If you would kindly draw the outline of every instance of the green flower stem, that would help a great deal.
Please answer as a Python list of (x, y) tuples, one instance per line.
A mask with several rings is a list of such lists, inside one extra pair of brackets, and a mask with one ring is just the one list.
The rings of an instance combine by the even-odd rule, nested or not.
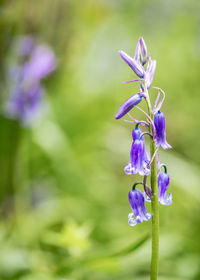
[[(155, 157), (152, 163), (151, 168), (151, 179), (152, 189), (153, 195), (151, 199), (152, 219), (152, 248), (151, 267), (151, 280), (157, 280), (158, 270), (159, 249), (159, 209), (158, 194), (157, 173), (157, 161), (156, 157)], [(154, 139), (151, 144), (151, 156), (153, 155), (156, 149), (156, 144)]]
[[(151, 268), (151, 274), (150, 279), (153, 280), (157, 280), (158, 274), (158, 270), (159, 250), (159, 210), (158, 193), (157, 172), (157, 160), (156, 156), (155, 156), (152, 162), (151, 167), (151, 181), (152, 191), (153, 195), (151, 199), (152, 223), (152, 247)], [(149, 97), (147, 89), (145, 84), (145, 91), (147, 96), (147, 100), (146, 98), (149, 114), (149, 115), (153, 121), (153, 116), (151, 103)], [(151, 158), (153, 157), (156, 151), (156, 143), (154, 139), (152, 140), (150, 148)], [(150, 127), (149, 132), (152, 133), (152, 129), (150, 125)]]

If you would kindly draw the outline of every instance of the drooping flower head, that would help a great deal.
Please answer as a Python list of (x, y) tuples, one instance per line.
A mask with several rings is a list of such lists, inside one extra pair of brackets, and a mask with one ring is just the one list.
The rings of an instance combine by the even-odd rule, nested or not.
[(31, 36), (26, 36), (23, 41), (21, 37), (18, 43), (18, 58), (16, 54), (17, 63), (10, 66), (8, 78), (8, 83), (10, 87), (9, 97), (5, 105), (5, 115), (9, 118), (15, 119), (19, 121), (22, 125), (28, 126), (32, 125), (34, 121), (42, 111), (40, 110), (44, 104), (43, 100), (44, 92), (43, 88), (41, 84), (42, 79), (49, 75), (55, 68), (56, 66), (55, 56), (50, 48), (44, 45), (37, 45), (34, 40)]
[(116, 119), (120, 119), (121, 118), (126, 114), (135, 106), (142, 101), (142, 95), (139, 93), (138, 93), (134, 95), (128, 99), (122, 104), (115, 117)]
[(168, 174), (165, 172), (163, 172), (159, 174), (158, 179), (158, 190), (159, 202), (164, 205), (168, 205), (172, 204), (172, 195), (170, 192), (167, 196), (167, 192), (169, 185), (170, 179)]
[[(158, 199), (160, 203), (160, 204), (164, 205), (168, 205), (172, 204), (172, 195), (170, 192), (167, 196), (167, 191), (169, 186), (170, 180), (169, 175), (168, 175), (166, 166), (164, 165), (165, 172), (160, 172), (158, 176)], [(147, 195), (145, 193), (145, 201), (150, 202), (151, 202), (151, 198)]]
[[(134, 189), (129, 192), (129, 201), (133, 212), (128, 215), (128, 221), (129, 225), (134, 226), (138, 223), (142, 223), (144, 221), (149, 221), (151, 218), (152, 216), (149, 212), (148, 214), (144, 203), (145, 201), (143, 194), (138, 190), (136, 189)], [(135, 218), (132, 217), (134, 216)]]
[[(135, 129), (132, 130), (132, 135), (133, 143), (137, 138), (139, 141), (140, 137), (141, 139), (144, 143), (144, 148), (145, 146), (145, 140), (143, 135), (141, 138), (141, 136), (143, 132), (138, 126), (138, 123), (135, 128)], [(145, 161), (147, 164), (150, 160), (150, 156), (148, 152), (147, 152), (145, 148), (145, 154), (144, 159), (145, 157)]]
[(130, 154), (130, 161), (124, 169), (124, 170), (127, 175), (136, 174), (138, 173), (143, 176), (144, 175), (149, 175), (150, 173), (150, 169), (148, 166), (149, 161), (148, 158), (149, 158), (145, 149), (145, 145), (144, 140), (142, 135), (142, 138), (136, 139), (133, 141)]
[(156, 143), (157, 147), (162, 146), (163, 149), (168, 149), (173, 148), (167, 143), (166, 139), (165, 124), (165, 117), (163, 113), (159, 111), (155, 114), (154, 118), (154, 122), (156, 133)]

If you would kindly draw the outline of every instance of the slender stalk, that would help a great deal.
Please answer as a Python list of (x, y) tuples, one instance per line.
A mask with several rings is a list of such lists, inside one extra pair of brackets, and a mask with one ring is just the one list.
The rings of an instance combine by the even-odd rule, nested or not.
[[(159, 209), (158, 194), (157, 175), (157, 164), (156, 157), (155, 157), (152, 163), (151, 168), (151, 177), (152, 191), (153, 195), (151, 199), (152, 219), (152, 248), (151, 267), (151, 280), (157, 280), (158, 270), (159, 249)], [(151, 156), (153, 155), (156, 149), (156, 147), (155, 140), (153, 140), (151, 144)]]
[[(150, 279), (153, 280), (157, 280), (158, 274), (158, 269), (159, 249), (159, 210), (158, 193), (157, 172), (157, 160), (156, 155), (153, 159), (151, 166), (151, 180), (152, 194), (153, 194), (151, 199), (152, 223), (152, 247), (151, 268), (151, 272)], [(145, 91), (147, 96), (147, 100), (146, 98), (149, 114), (152, 119), (153, 119), (152, 107), (151, 104), (146, 86), (145, 87)], [(151, 155), (151, 159), (153, 157), (156, 151), (156, 143), (154, 138), (151, 142), (150, 151)], [(149, 132), (150, 133), (152, 133), (152, 129), (150, 125)]]

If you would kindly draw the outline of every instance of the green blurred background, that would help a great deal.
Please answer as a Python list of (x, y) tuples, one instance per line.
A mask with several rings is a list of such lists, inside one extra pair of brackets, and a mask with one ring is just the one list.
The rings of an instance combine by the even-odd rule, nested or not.
[[(127, 196), (132, 184), (140, 178), (136, 176), (125, 176), (123, 169), (129, 159), (132, 125), (121, 120), (117, 122), (114, 117), (121, 103), (138, 90), (138, 85), (132, 84), (123, 85), (121, 82), (135, 77), (116, 52), (121, 49), (132, 55), (139, 37), (143, 36), (153, 58), (157, 60), (157, 68), (153, 84), (162, 88), (166, 93), (166, 99), (163, 108), (167, 121), (167, 140), (173, 146), (173, 150), (161, 152), (161, 161), (167, 163), (171, 179), (170, 190), (173, 194), (173, 204), (169, 207), (160, 206), (160, 280), (200, 279), (200, 189), (199, 185), (200, 177), (200, 95), (199, 91), (200, 63), (200, 2), (192, 0), (144, 1), (134, 0), (36, 0), (32, 1), (20, 0), (0, 0), (0, 87), (2, 104), (6, 95), (5, 82), (6, 59), (14, 38), (20, 35), (32, 34), (52, 47), (58, 60), (57, 70), (45, 82), (48, 106), (48, 115), (33, 129), (22, 129), (17, 122), (0, 117), (1, 134), (0, 139), (0, 192), (1, 210), (0, 233), (0, 279), (41, 280), (110, 280), (149, 279), (149, 269), (151, 249), (151, 223), (142, 223), (133, 228), (127, 225), (127, 216), (131, 211)], [(11, 197), (15, 202), (15, 208), (10, 214), (9, 203)], [(135, 109), (132, 114), (139, 119), (143, 118), (143, 114)]]

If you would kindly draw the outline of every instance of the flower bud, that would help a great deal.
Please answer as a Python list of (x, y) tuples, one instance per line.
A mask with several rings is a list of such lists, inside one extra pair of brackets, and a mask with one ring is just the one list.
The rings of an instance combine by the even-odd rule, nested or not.
[(140, 64), (145, 65), (147, 61), (147, 48), (144, 40), (141, 36), (137, 44), (135, 52), (135, 57), (134, 57), (136, 61), (138, 61)]
[(116, 119), (120, 119), (121, 118), (126, 114), (135, 106), (142, 101), (142, 97), (140, 93), (138, 93), (134, 95), (125, 101), (121, 106), (115, 117)]
[(140, 63), (133, 58), (129, 56), (129, 55), (122, 51), (119, 51), (119, 53), (122, 59), (128, 64), (138, 77), (143, 78), (144, 78), (144, 69)]

